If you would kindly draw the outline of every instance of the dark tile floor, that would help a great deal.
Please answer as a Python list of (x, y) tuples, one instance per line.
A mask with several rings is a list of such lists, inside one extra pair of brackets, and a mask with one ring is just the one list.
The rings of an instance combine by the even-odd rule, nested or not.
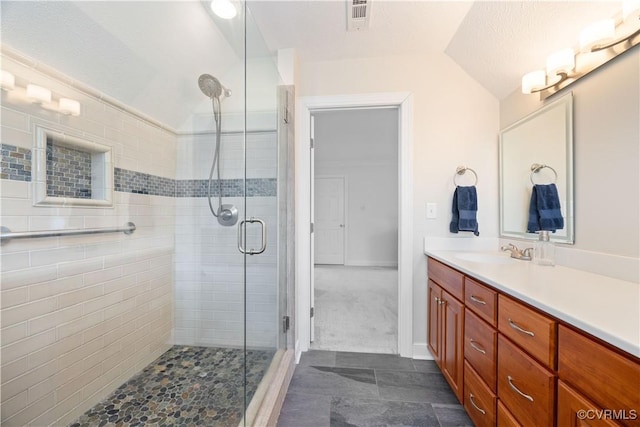
[(244, 377), (246, 372), (247, 403), (249, 402), (270, 363), (274, 353), (270, 351), (247, 350), (246, 354), (242, 349), (174, 346), (139, 373), (117, 389), (114, 393), (88, 411), (73, 423), (70, 427), (91, 427), (114, 426), (118, 427), (167, 426), (206, 426), (237, 427), (244, 414)]
[(322, 351), (311, 350), (303, 355), (299, 364), (296, 368), (278, 422), (278, 427), (311, 427), (412, 426), (435, 427), (474, 426), (433, 361), (419, 361), (392, 355)]

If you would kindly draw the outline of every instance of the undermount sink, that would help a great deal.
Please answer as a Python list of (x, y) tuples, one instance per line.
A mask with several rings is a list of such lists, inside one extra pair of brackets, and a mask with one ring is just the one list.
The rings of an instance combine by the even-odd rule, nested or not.
[(512, 262), (511, 258), (507, 255), (487, 253), (479, 253), (470, 252), (466, 253), (455, 254), (455, 257), (461, 260), (477, 263), (490, 264), (508, 264)]

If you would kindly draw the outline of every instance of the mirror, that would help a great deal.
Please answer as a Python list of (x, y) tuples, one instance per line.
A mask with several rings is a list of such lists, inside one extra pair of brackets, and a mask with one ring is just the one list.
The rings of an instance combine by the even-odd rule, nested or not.
[(547, 184), (555, 182), (558, 192), (564, 224), (564, 228), (551, 234), (551, 241), (570, 244), (574, 244), (573, 189), (573, 136), (572, 109), (573, 103), (572, 92), (553, 102), (548, 104), (510, 126), (500, 132), (500, 236), (530, 239), (539, 239), (536, 233), (527, 233), (527, 226), (530, 202), (533, 184)]

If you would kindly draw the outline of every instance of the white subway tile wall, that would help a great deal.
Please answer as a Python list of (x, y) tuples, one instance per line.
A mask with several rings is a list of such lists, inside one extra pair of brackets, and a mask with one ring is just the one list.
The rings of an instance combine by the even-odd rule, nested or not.
[[(35, 426), (68, 424), (169, 348), (173, 342), (173, 263), (175, 218), (175, 197), (170, 197), (116, 192), (113, 208), (33, 207), (31, 182), (3, 178), (0, 182), (2, 225), (16, 231), (121, 226), (130, 220), (137, 224), (137, 231), (128, 237), (122, 233), (14, 240), (2, 246), (0, 259), (2, 272), (0, 290), (1, 422), (2, 426)], [(175, 179), (176, 139), (174, 135), (52, 79), (3, 56), (3, 67), (18, 76), (28, 76), (43, 85), (54, 88), (68, 96), (81, 101), (84, 113), (78, 117), (61, 116), (36, 106), (15, 101), (2, 91), (1, 143), (22, 149), (32, 150), (34, 124), (82, 136), (114, 148), (116, 167), (166, 178)]]
[[(206, 197), (182, 197), (178, 196), (176, 203), (176, 216), (181, 219), (176, 222), (175, 276), (175, 336), (176, 344), (187, 345), (242, 346), (244, 342), (244, 259), (238, 248), (237, 227), (221, 227), (210, 213)], [(247, 178), (257, 178), (261, 182), (273, 182), (273, 189), (269, 186), (253, 193), (248, 187), (247, 215), (263, 219), (267, 225), (267, 249), (263, 254), (246, 257), (246, 343), (249, 348), (276, 348), (279, 323), (277, 309), (277, 200), (275, 192), (277, 134), (274, 132), (247, 133)], [(180, 136), (178, 143), (178, 164), (177, 175), (179, 180), (205, 180), (208, 176), (215, 145), (214, 135)], [(244, 177), (244, 160), (243, 134), (222, 134), (221, 175), (226, 179), (239, 179)], [(247, 227), (247, 248), (257, 248), (260, 243), (260, 226), (250, 223)], [(222, 203), (233, 203), (238, 209), (241, 218), (245, 212), (245, 199), (241, 197), (225, 197)], [(214, 198), (213, 206), (219, 202)]]

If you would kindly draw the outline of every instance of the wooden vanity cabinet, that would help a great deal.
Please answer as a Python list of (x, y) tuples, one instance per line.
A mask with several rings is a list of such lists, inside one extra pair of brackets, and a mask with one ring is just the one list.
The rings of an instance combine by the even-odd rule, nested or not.
[[(460, 273), (443, 264), (429, 258), (428, 267), (429, 282), (428, 289), (429, 322), (428, 327), (428, 346), (443, 374), (459, 401), (463, 403), (463, 371), (464, 337), (464, 306), (461, 301), (463, 297), (464, 276)], [(458, 295), (459, 299), (453, 295)]]
[[(518, 426), (599, 427), (625, 426), (640, 427), (640, 359), (627, 353), (490, 286), (481, 283), (436, 260), (428, 258), (428, 281), (428, 346), (448, 382), (476, 425)], [(581, 417), (582, 411), (618, 411), (608, 415)]]

